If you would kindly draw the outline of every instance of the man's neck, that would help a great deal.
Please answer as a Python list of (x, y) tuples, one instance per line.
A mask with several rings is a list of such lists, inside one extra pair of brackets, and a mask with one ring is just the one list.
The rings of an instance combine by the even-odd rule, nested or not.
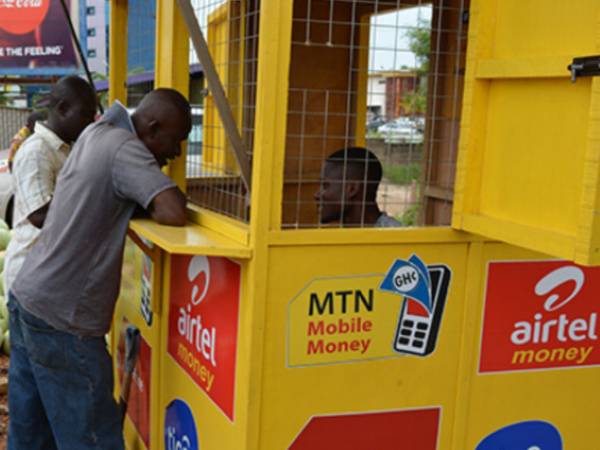
[(45, 127), (51, 131), (57, 136), (65, 143), (70, 145), (71, 144), (66, 136), (66, 133), (55, 123), (50, 119), (44, 124), (46, 126)]
[(350, 227), (373, 226), (381, 215), (381, 211), (376, 203), (367, 203), (364, 208), (360, 205), (358, 205), (347, 213), (344, 217), (343, 225)]

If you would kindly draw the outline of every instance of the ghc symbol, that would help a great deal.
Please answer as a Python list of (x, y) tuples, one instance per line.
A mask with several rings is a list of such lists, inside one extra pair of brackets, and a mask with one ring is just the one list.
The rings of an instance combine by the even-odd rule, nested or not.
[(412, 291), (416, 286), (419, 280), (419, 276), (417, 271), (415, 268), (408, 266), (404, 266), (397, 270), (394, 276), (394, 284), (397, 289), (403, 291)]
[(191, 450), (190, 440), (186, 434), (181, 439), (177, 439), (175, 427), (167, 427), (167, 444), (166, 446), (167, 450)]

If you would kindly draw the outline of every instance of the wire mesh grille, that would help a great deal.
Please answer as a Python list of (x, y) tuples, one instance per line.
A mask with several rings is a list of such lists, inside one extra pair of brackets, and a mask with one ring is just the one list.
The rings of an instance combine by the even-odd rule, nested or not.
[[(446, 225), (450, 223), (463, 84), (468, 18), (468, 0), (448, 0), (433, 2), (386, 0), (296, 0), (294, 4), (282, 221), (283, 228), (373, 226), (400, 225), (380, 215), (384, 211), (403, 225)], [(369, 169), (376, 163), (370, 158), (365, 165), (365, 151), (347, 151), (333, 160), (326, 161), (334, 152), (351, 147), (368, 148), (382, 165), (383, 176), (377, 190), (377, 170)]]
[[(260, 4), (258, 0), (238, 1), (206, 0), (192, 0), (194, 11), (204, 35), (238, 129), (251, 157), (255, 115), (255, 101)], [(234, 153), (226, 137), (224, 128), (218, 114), (213, 94), (207, 89), (206, 82), (201, 86), (191, 85), (190, 98), (199, 99), (199, 104), (195, 107), (193, 128), (188, 139), (188, 151), (186, 164), (188, 195), (190, 202), (246, 222), (250, 213), (245, 199), (246, 191), (242, 183)], [(190, 49), (190, 65), (198, 64), (198, 60), (193, 45)]]

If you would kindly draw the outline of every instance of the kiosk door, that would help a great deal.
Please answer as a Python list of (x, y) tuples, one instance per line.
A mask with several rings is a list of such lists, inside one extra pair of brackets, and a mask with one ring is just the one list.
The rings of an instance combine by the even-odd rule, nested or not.
[(600, 79), (590, 76), (573, 77), (569, 67), (575, 58), (599, 54), (598, 19), (600, 4), (594, 0), (566, 2), (560, 0), (524, 2), (518, 0), (472, 1), (470, 19), (463, 113), (453, 221), (453, 227), (587, 265), (600, 265), (600, 223), (595, 213), (598, 208), (600, 117)]

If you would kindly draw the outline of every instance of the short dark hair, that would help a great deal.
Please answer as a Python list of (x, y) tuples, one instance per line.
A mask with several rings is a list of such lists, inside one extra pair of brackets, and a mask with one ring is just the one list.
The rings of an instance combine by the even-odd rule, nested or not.
[(337, 151), (333, 153), (327, 158), (326, 162), (330, 163), (343, 164), (346, 171), (346, 178), (353, 180), (362, 180), (366, 183), (365, 191), (367, 200), (374, 200), (376, 197), (377, 190), (382, 178), (383, 169), (380, 162), (376, 155), (368, 149), (361, 147), (348, 147)]
[(59, 79), (55, 85), (51, 89), (49, 101), (49, 106), (51, 110), (55, 108), (60, 101), (66, 101), (69, 103), (73, 102), (83, 96), (90, 96), (90, 99), (94, 97), (94, 91), (91, 85), (84, 79), (76, 75), (69, 75)]

